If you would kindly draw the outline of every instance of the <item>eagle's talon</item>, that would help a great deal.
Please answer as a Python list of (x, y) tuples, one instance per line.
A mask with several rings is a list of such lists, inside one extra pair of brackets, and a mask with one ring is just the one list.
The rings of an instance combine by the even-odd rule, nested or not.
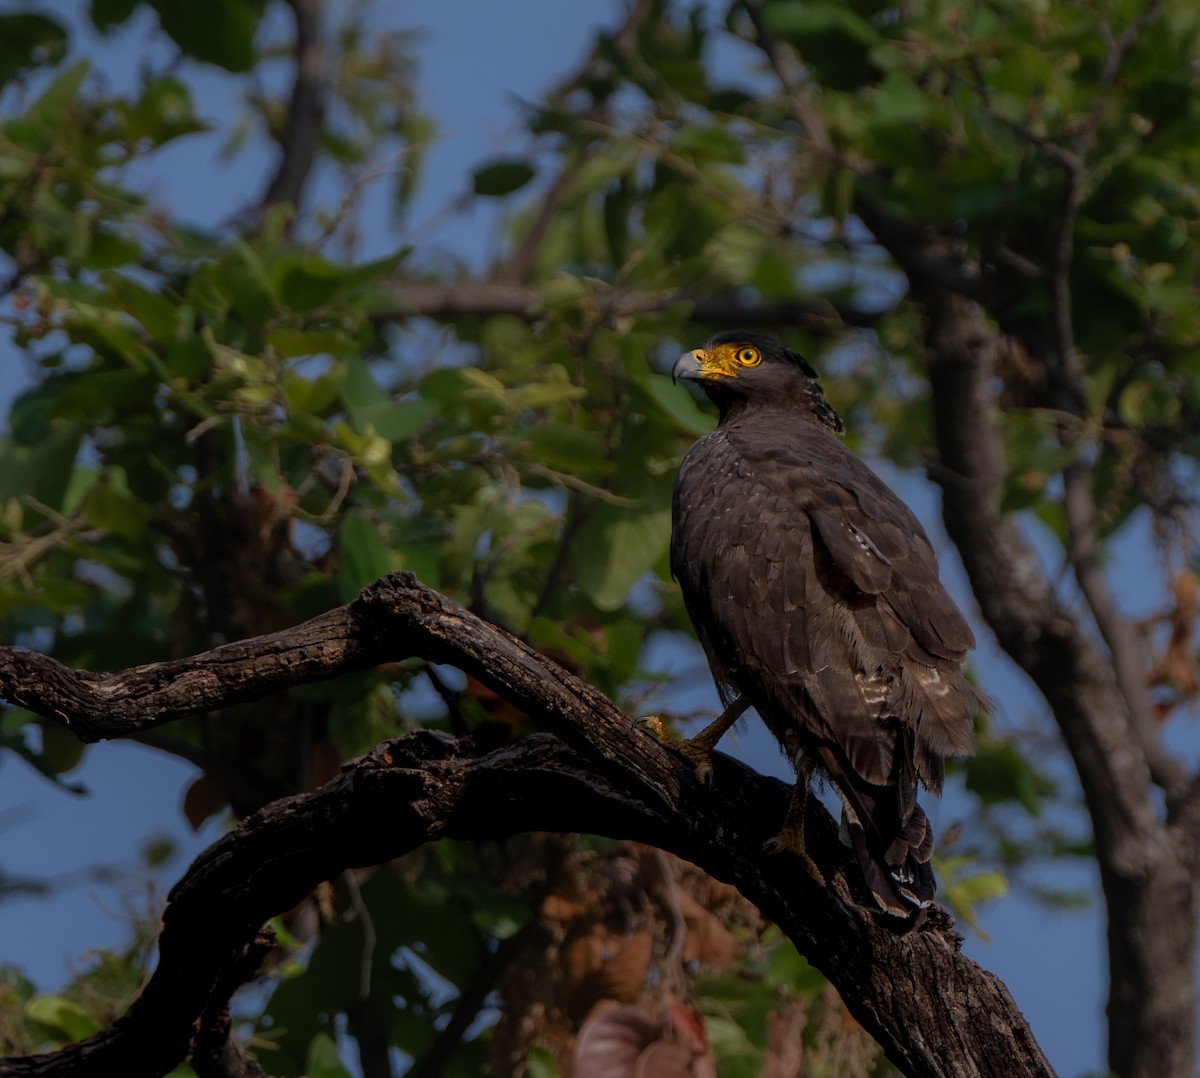
[(725, 716), (691, 739), (677, 739), (666, 730), (660, 718), (655, 715), (637, 717), (631, 724), (633, 729), (652, 737), (681, 754), (692, 764), (697, 778), (708, 790), (715, 786), (715, 772), (713, 762), (713, 750), (719, 737), (732, 723), (732, 719), (727, 720)]
[(669, 741), (670, 739), (658, 715), (647, 715), (635, 718), (630, 725), (632, 729), (661, 741)]

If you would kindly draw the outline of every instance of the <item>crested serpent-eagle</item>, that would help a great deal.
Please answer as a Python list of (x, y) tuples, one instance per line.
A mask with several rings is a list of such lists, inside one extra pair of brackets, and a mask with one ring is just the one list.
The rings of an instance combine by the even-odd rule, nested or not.
[(937, 558), (924, 531), (908, 507), (836, 436), (844, 429), (806, 361), (773, 338), (738, 330), (721, 334), (675, 361), (671, 377), (697, 382), (719, 410), (719, 427), (698, 440), (684, 458), (674, 487), (670, 565), (726, 708), (720, 719), (682, 746), (708, 778), (711, 751), (722, 735), (749, 706), (756, 710), (793, 762), (798, 779), (784, 825), (767, 847), (796, 851), (819, 879), (820, 874), (804, 850), (803, 819), (810, 777), (814, 772), (830, 781), (843, 802), (843, 835), (853, 847), (867, 885), (881, 911), (911, 919), (933, 899), (932, 830), (917, 800), (918, 785), (940, 794), (946, 756), (972, 752), (972, 717), (983, 703), (961, 675), (968, 651), (976, 644), (971, 629), (939, 580)]

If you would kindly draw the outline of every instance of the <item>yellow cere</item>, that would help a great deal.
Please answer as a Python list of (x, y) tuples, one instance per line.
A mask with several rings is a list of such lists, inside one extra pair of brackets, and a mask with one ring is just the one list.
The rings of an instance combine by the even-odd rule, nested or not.
[(756, 366), (762, 361), (760, 350), (753, 346), (732, 342), (719, 345), (711, 350), (696, 349), (693, 354), (702, 366), (704, 375), (711, 377), (734, 377), (740, 369)]

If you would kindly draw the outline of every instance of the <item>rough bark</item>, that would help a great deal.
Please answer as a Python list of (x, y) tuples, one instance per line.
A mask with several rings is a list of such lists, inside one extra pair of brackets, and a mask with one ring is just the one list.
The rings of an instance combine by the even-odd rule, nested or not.
[(810, 800), (807, 849), (829, 881), (822, 887), (793, 860), (760, 852), (786, 804), (786, 787), (719, 757), (715, 790), (699, 785), (689, 764), (665, 746), (632, 730), (628, 721), (605, 696), (514, 639), (403, 573), (370, 586), (358, 601), (287, 632), (227, 646), (190, 659), (104, 676), (73, 673), (47, 657), (0, 648), (0, 694), (93, 737), (120, 736), (221, 701), (222, 684), (240, 701), (302, 681), (323, 679), (376, 662), (415, 656), (461, 667), (522, 709), (548, 731), (478, 757), (469, 741), (424, 732), (381, 745), (318, 791), (273, 802), (202, 853), (170, 894), (164, 915), (158, 967), (134, 1006), (111, 1029), (52, 1055), (0, 1061), (0, 1075), (148, 1075), (164, 1073), (195, 1047), (196, 1029), (217, 1028), (234, 981), (247, 979), (260, 927), (270, 917), (298, 902), (313, 886), (348, 869), (396, 858), (424, 842), (446, 837), (484, 841), (527, 830), (580, 831), (645, 842), (671, 851), (735, 886), (777, 923), (808, 959), (831, 979), (854, 1015), (906, 1074), (925, 1076), (1044, 1076), (1053, 1074), (1003, 984), (962, 955), (949, 918), (937, 908), (918, 930), (899, 935), (860, 904), (855, 870), (825, 809)]
[(1033, 679), (1050, 704), (1076, 768), (1091, 818), (1108, 914), (1110, 988), (1108, 1004), (1109, 1066), (1123, 1078), (1194, 1075), (1197, 995), (1193, 970), (1196, 950), (1195, 834), (1160, 816), (1153, 803), (1150, 766), (1110, 657), (1102, 652), (1056, 595), (1015, 521), (998, 517), (999, 495), (1003, 473), (1002, 444), (989, 399), (991, 368), (978, 309), (961, 297), (948, 297), (930, 308), (931, 373), (941, 460), (945, 523), (962, 556), (984, 615), (1003, 647)]

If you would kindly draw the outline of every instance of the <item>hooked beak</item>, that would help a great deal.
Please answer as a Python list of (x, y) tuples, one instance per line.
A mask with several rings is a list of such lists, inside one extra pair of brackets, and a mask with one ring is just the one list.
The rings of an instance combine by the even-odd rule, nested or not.
[(680, 380), (698, 381), (702, 379), (705, 369), (703, 363), (706, 354), (701, 348), (692, 351), (683, 353), (675, 362), (671, 370), (672, 382), (676, 383)]

